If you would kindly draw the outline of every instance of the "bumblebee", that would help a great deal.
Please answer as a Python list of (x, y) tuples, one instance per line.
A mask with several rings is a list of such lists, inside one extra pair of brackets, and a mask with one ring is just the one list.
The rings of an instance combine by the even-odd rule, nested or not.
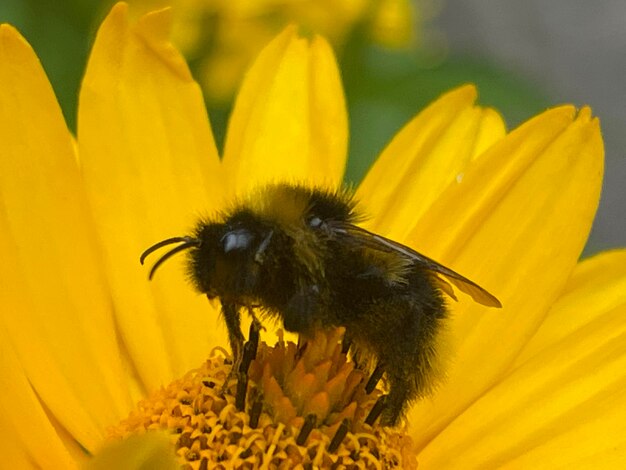
[(451, 284), (485, 306), (501, 307), (500, 301), (477, 284), (406, 246), (362, 228), (358, 224), (362, 219), (356, 210), (356, 201), (348, 190), (333, 191), (289, 184), (273, 184), (259, 189), (247, 199), (213, 219), (199, 221), (192, 235), (164, 240), (145, 251), (141, 257), (142, 264), (149, 254), (164, 246), (180, 243), (156, 261), (150, 272), (150, 279), (165, 260), (182, 251), (187, 251), (189, 277), (199, 292), (220, 300), (235, 364), (241, 360), (244, 340), (240, 324), (241, 311), (260, 312), (262, 319), (280, 319), (285, 329), (307, 338), (320, 328), (345, 327), (345, 337), (359, 363), (365, 358), (374, 358), (379, 371), (384, 373), (389, 390), (381, 420), (383, 425), (396, 425), (405, 412), (409, 403), (428, 394), (439, 379), (438, 352), (441, 335), (448, 315), (444, 295), (455, 299)]

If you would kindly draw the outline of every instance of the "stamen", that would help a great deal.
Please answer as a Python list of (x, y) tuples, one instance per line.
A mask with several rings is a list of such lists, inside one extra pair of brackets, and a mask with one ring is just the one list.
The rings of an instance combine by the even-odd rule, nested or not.
[(304, 445), (309, 435), (315, 426), (317, 419), (316, 414), (309, 414), (306, 418), (304, 423), (296, 439), (296, 443), (300, 446)]
[(160, 429), (169, 429), (182, 468), (290, 468), (364, 467), (416, 469), (416, 461), (411, 442), (404, 429), (374, 426), (384, 407), (384, 396), (379, 388), (366, 393), (363, 372), (341, 352), (342, 330), (319, 333), (300, 347), (281, 338), (273, 349), (261, 342), (257, 345), (258, 332), (252, 331), (244, 350), (246, 361), (229, 387), (221, 388), (231, 371), (231, 362), (220, 353), (213, 356), (200, 368), (189, 373), (141, 402), (128, 418), (109, 431), (111, 439), (123, 438), (131, 434)]
[(341, 424), (338, 428), (329, 445), (328, 450), (329, 452), (334, 453), (348, 433), (348, 420), (344, 419)]

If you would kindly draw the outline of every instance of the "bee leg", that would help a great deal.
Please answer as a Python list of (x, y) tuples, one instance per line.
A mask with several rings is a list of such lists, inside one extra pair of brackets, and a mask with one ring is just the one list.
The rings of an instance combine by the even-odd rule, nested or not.
[(346, 335), (345, 334), (342, 340), (342, 348), (341, 350), (342, 354), (346, 354), (346, 356), (353, 347), (352, 340)]
[(283, 320), (284, 326), (287, 331), (306, 334), (312, 331), (319, 305), (319, 288), (316, 284), (304, 288), (292, 296), (283, 312)]
[(233, 356), (233, 362), (231, 370), (222, 388), (223, 393), (226, 390), (231, 379), (236, 376), (243, 356), (244, 337), (241, 331), (240, 320), (240, 314), (239, 307), (235, 304), (222, 304), (222, 313), (227, 327), (230, 344)]
[(373, 426), (376, 421), (380, 415), (386, 408), (387, 395), (381, 395), (377, 400), (366, 417), (365, 424)]
[(257, 305), (251, 305), (253, 306), (248, 306), (248, 313), (252, 319), (252, 322), (250, 326), (250, 334), (252, 334), (254, 328), (256, 334), (261, 333), (259, 332), (265, 330), (265, 329), (255, 313), (254, 309), (260, 307)]
[(372, 371), (371, 358), (369, 354), (364, 351), (354, 347), (351, 350), (352, 356), (352, 360), (355, 364), (355, 368), (362, 371), (366, 373)]
[(235, 398), (235, 406), (240, 411), (245, 411), (246, 397), (248, 390), (248, 371), (251, 363), (256, 357), (259, 339), (259, 326), (253, 321), (250, 327), (248, 341), (244, 343), (242, 358), (237, 371), (237, 384)]
[(252, 315), (252, 321), (249, 329), (249, 333), (248, 342), (253, 344), (254, 346), (255, 358), (256, 356), (256, 352), (258, 348), (258, 345), (260, 337), (260, 333), (264, 328), (261, 323), (256, 317), (257, 316)]
[(404, 414), (405, 410), (410, 399), (414, 394), (410, 378), (399, 376), (394, 374), (390, 374), (386, 370), (389, 383), (389, 393), (385, 401), (385, 407), (382, 413), (381, 422), (382, 426), (394, 426), (398, 425), (400, 419)]
[(359, 349), (358, 344), (351, 336), (349, 331), (345, 332), (342, 342), (342, 353), (349, 354), (352, 361), (355, 365), (355, 368), (359, 370), (366, 371), (368, 368), (368, 361), (369, 355), (364, 351)]

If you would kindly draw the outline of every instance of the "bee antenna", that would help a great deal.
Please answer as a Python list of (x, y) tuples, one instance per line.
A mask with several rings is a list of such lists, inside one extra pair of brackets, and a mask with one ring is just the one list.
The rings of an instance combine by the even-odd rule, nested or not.
[(162, 265), (165, 261), (173, 256), (178, 253), (191, 247), (200, 245), (198, 241), (194, 239), (190, 239), (190, 240), (174, 248), (168, 252), (163, 255), (153, 266), (150, 271), (148, 278), (150, 280), (152, 279), (158, 267)]
[(153, 245), (147, 249), (141, 254), (140, 259), (140, 263), (143, 265), (146, 258), (150, 254), (164, 246), (175, 243), (183, 242), (187, 244), (192, 242), (197, 243), (196, 239), (186, 236), (184, 237), (175, 237), (166, 239), (159, 242)]

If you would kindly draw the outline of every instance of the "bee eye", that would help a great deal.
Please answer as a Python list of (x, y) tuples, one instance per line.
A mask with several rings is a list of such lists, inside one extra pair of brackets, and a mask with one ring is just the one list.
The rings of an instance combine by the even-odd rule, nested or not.
[(312, 216), (308, 221), (308, 225), (312, 228), (318, 228), (322, 227), (323, 223), (322, 219), (316, 216)]
[(226, 233), (222, 238), (224, 253), (227, 253), (234, 250), (243, 250), (248, 248), (254, 237), (248, 230), (244, 229), (237, 229)]

